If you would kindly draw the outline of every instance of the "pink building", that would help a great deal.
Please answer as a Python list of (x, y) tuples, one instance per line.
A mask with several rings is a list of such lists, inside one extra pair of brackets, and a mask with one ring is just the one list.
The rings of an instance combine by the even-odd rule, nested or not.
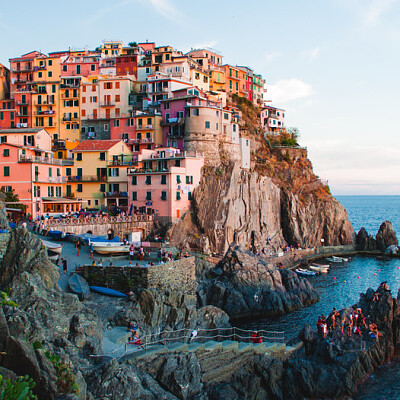
[(260, 114), (260, 120), (261, 124), (264, 128), (264, 132), (268, 134), (278, 134), (285, 126), (285, 111), (286, 110), (270, 106), (264, 106)]
[(4, 138), (0, 145), (0, 182), (5, 191), (10, 191), (14, 189), (21, 202), (27, 206), (27, 212), (35, 217), (40, 214), (65, 213), (71, 211), (78, 211), (81, 207), (81, 202), (73, 198), (65, 198), (65, 186), (66, 182), (65, 167), (73, 165), (73, 161), (54, 159), (51, 149), (51, 137), (44, 129), (9, 129), (1, 131)]
[(133, 205), (134, 209), (140, 212), (157, 215), (164, 222), (172, 222), (182, 217), (185, 212), (189, 210), (191, 201), (195, 188), (199, 185), (201, 176), (201, 170), (204, 164), (204, 158), (194, 153), (181, 152), (177, 149), (168, 147), (165, 147), (154, 150), (143, 150), (138, 159), (138, 168), (131, 168), (128, 172), (128, 189), (129, 203)]
[(93, 55), (81, 56), (76, 56), (70, 55), (62, 57), (61, 66), (61, 76), (64, 77), (85, 76), (86, 77), (92, 75), (96, 76), (99, 75), (99, 71), (100, 55), (92, 54)]

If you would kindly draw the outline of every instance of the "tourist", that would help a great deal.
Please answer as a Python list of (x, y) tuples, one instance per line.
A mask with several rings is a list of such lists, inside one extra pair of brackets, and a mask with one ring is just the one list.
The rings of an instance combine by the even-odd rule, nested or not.
[(75, 245), (77, 252), (77, 256), (81, 255), (80, 254), (81, 245), (79, 239), (76, 243), (76, 247)]
[(163, 257), (161, 249), (159, 249), (157, 253), (157, 258), (159, 262), (160, 264), (161, 262)]
[(92, 266), (96, 266), (96, 261), (94, 260), (93, 259)]
[(108, 266), (113, 267), (114, 266), (112, 261), (110, 261), (110, 265)]
[(373, 296), (373, 300), (372, 300), (373, 302), (378, 301), (379, 301), (379, 295), (381, 295), (377, 292), (374, 292)]
[(63, 271), (65, 275), (68, 273), (67, 260), (63, 258), (62, 259)]
[(136, 266), (137, 267), (139, 267), (139, 263), (137, 261)]
[(254, 344), (258, 343), (262, 343), (262, 339), (259, 334), (258, 331), (255, 331), (252, 335), (252, 341)]
[(134, 258), (134, 247), (132, 243), (131, 242), (129, 249), (129, 260), (130, 260)]
[(90, 258), (93, 258), (93, 245), (91, 242), (89, 246), (90, 254)]
[(345, 317), (343, 315), (341, 322), (341, 334), (344, 334), (345, 323), (346, 321)]
[(198, 334), (198, 333), (197, 329), (194, 329), (191, 333), (189, 340), (189, 342), (190, 342), (196, 338)]
[(137, 346), (141, 346), (143, 350), (145, 348), (141, 339), (138, 336), (136, 331), (129, 339), (128, 344), (133, 344)]
[(130, 260), (128, 266), (131, 267), (132, 267), (132, 262)]
[(101, 266), (103, 266), (101, 258), (98, 264), (99, 268)]

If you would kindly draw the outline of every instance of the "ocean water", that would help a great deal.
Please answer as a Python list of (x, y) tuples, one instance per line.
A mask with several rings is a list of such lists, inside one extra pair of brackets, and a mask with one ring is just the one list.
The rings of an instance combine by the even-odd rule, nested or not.
[[(287, 340), (296, 337), (305, 324), (309, 324), (314, 327), (319, 313), (329, 314), (334, 306), (338, 309), (355, 304), (359, 299), (360, 293), (364, 293), (370, 287), (376, 289), (382, 281), (387, 281), (393, 296), (397, 298), (397, 293), (400, 288), (400, 259), (392, 259), (388, 261), (377, 260), (376, 258), (356, 256), (346, 263), (340, 264), (333, 264), (330, 273), (308, 278), (314, 287), (320, 292), (321, 301), (310, 306), (280, 317), (241, 321), (238, 325), (248, 329), (259, 329), (284, 331)], [(375, 236), (382, 222), (386, 220), (391, 221), (398, 238), (400, 237), (400, 196), (338, 196), (336, 197), (347, 210), (349, 219), (357, 233), (361, 227), (365, 227), (369, 234)], [(353, 399), (366, 400), (400, 399), (400, 364), (398, 360), (380, 367), (372, 377), (362, 384)]]

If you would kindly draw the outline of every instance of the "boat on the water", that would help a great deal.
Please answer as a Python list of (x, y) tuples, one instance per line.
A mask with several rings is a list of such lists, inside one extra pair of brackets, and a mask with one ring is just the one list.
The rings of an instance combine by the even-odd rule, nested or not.
[(91, 290), (101, 294), (103, 294), (115, 297), (128, 297), (127, 295), (119, 291), (112, 289), (104, 287), (96, 286), (90, 286), (90, 288)]
[(295, 271), (298, 275), (303, 276), (315, 276), (316, 274), (316, 272), (305, 269), (299, 268), (298, 267)]
[(130, 247), (129, 245), (124, 243), (125, 242), (91, 242), (92, 246), (93, 246), (93, 250), (100, 254), (113, 254), (117, 253), (118, 254), (129, 253), (129, 249)]
[(309, 267), (310, 270), (322, 273), (326, 273), (330, 270), (330, 266), (329, 264), (323, 265), (315, 264), (311, 264)]
[(58, 243), (55, 243), (47, 241), (42, 239), (42, 241), (47, 250), (52, 252), (54, 253), (61, 254), (62, 250), (62, 245)]
[(340, 257), (334, 256), (330, 257), (325, 259), (329, 262), (337, 263), (348, 262), (349, 260), (349, 258)]
[(81, 300), (82, 300), (88, 297), (90, 293), (90, 289), (88, 284), (86, 280), (80, 275), (75, 273), (68, 280), (68, 284), (71, 292), (78, 295), (80, 299)]

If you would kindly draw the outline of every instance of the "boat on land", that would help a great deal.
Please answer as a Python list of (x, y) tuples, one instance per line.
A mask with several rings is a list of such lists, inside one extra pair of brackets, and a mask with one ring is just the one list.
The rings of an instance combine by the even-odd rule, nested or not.
[(110, 296), (117, 297), (128, 297), (127, 295), (119, 291), (112, 289), (104, 287), (96, 286), (89, 286), (91, 290), (98, 293), (103, 294)]
[(322, 273), (327, 273), (330, 269), (330, 265), (328, 264), (324, 265), (316, 264), (311, 264), (309, 267), (310, 270)]
[(348, 262), (349, 260), (349, 258), (340, 257), (334, 256), (330, 257), (325, 259), (329, 262), (337, 263)]
[(80, 275), (75, 273), (68, 280), (68, 284), (71, 292), (78, 295), (79, 299), (82, 300), (88, 297), (90, 293), (90, 289), (88, 284), (86, 280)]
[(67, 240), (68, 236), (68, 234), (62, 231), (54, 230), (49, 230), (47, 236), (54, 240)]
[(316, 272), (305, 269), (299, 268), (298, 267), (295, 271), (298, 275), (303, 276), (315, 276), (316, 274)]
[(48, 258), (53, 262), (56, 263), (58, 259), (61, 256), (58, 254), (48, 254)]
[(93, 250), (100, 254), (118, 254), (129, 253), (129, 251), (130, 245), (123, 242), (91, 242), (92, 247), (93, 245)]
[(61, 254), (62, 250), (62, 245), (58, 243), (55, 243), (47, 241), (42, 239), (43, 245), (45, 246), (47, 250), (52, 252), (54, 253)]

